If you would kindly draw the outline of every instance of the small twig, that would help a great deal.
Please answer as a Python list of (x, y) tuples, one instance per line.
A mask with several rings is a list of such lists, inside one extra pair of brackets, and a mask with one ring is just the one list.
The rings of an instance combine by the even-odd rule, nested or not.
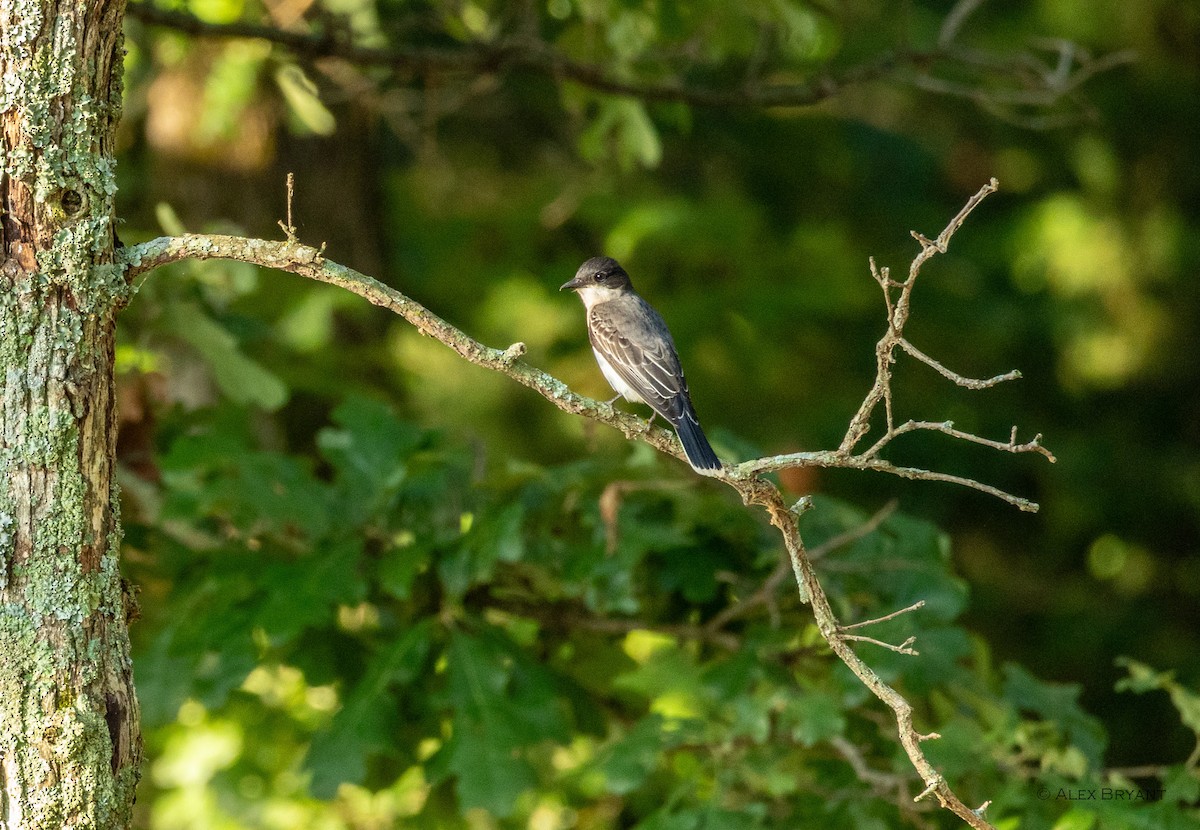
[(809, 549), (809, 556), (813, 561), (817, 561), (829, 553), (873, 533), (897, 510), (899, 502), (895, 499), (891, 499), (865, 521), (860, 524), (832, 537), (821, 544)]
[(902, 615), (919, 609), (925, 606), (925, 600), (919, 600), (908, 607), (898, 610), (884, 616), (876, 618), (839, 626), (839, 630), (843, 633), (847, 631), (877, 624), (891, 620)]
[(915, 480), (937, 481), (959, 485), (993, 496), (1025, 512), (1036, 512), (1040, 509), (1037, 503), (1004, 491), (999, 488), (961, 476), (918, 468), (895, 465), (877, 458), (871, 460), (862, 468), (886, 472), (904, 478)]
[(287, 242), (295, 244), (298, 240), (293, 220), (294, 175), (294, 173), (288, 172), (286, 178), (286, 225), (282, 219), (278, 223), (285, 233)]
[(915, 431), (935, 431), (954, 438), (988, 447), (1000, 451), (1016, 454), (1035, 452), (1044, 456), (1053, 464), (1057, 460), (1053, 453), (1041, 444), (1042, 437), (1040, 433), (1028, 442), (1017, 444), (1017, 428), (1013, 426), (1008, 442), (1001, 442), (986, 438), (954, 428), (953, 422), (909, 421), (890, 430), (868, 449), (859, 455), (864, 458), (874, 458), (889, 443), (898, 436)]
[(990, 388), (1004, 382), (1020, 379), (1022, 375), (1019, 370), (1012, 370), (1006, 373), (987, 379), (979, 379), (967, 378), (952, 371), (936, 360), (915, 347), (905, 338), (898, 340), (898, 345), (911, 356), (928, 365), (944, 377), (959, 386), (973, 390), (980, 390)]
[(889, 643), (870, 637), (860, 635), (838, 634), (839, 638), (843, 640), (859, 641), (872, 644), (903, 654), (913, 656), (919, 656), (919, 652), (910, 646), (916, 641), (915, 636), (911, 636), (899, 645)]
[(914, 797), (914, 802), (918, 802), (921, 801), (936, 790), (944, 782), (941, 776), (936, 776), (931, 780), (929, 781), (926, 788), (921, 793)]
[[(778, 625), (778, 610), (775, 597), (780, 586), (792, 570), (790, 560), (784, 557), (755, 591), (712, 617), (705, 626), (706, 630), (714, 632), (721, 630), (732, 621), (742, 618), (759, 606), (766, 605), (773, 625)], [(873, 533), (894, 513), (898, 506), (897, 500), (892, 499), (865, 521), (829, 539), (808, 551), (810, 561), (817, 561), (829, 553)]]
[(879, 794), (889, 794), (894, 793), (901, 798), (905, 798), (910, 778), (904, 775), (879, 771), (871, 768), (857, 747), (843, 736), (838, 735), (830, 738), (828, 744), (844, 758), (860, 780), (869, 785)]
[(944, 48), (951, 45), (967, 18), (983, 4), (984, 0), (959, 0), (944, 19), (938, 35), (938, 45)]

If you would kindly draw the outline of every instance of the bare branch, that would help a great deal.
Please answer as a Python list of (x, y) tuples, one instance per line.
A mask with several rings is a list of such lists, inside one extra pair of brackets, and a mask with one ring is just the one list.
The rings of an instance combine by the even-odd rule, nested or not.
[(630, 81), (615, 76), (607, 66), (585, 63), (572, 59), (543, 40), (520, 34), (492, 42), (475, 41), (452, 47), (364, 46), (328, 33), (295, 31), (245, 22), (209, 23), (185, 12), (163, 9), (145, 1), (128, 3), (127, 15), (143, 22), (201, 37), (228, 39), (255, 39), (275, 44), (307, 59), (336, 58), (361, 66), (384, 67), (398, 72), (429, 73), (496, 74), (511, 70), (529, 71), (576, 83), (601, 92), (626, 95), (647, 101), (681, 102), (704, 107), (761, 107), (810, 105), (829, 98), (848, 87), (888, 77), (902, 66), (929, 66), (940, 57), (936, 52), (890, 51), (836, 73), (825, 72), (799, 83), (746, 84), (726, 89), (690, 85), (679, 80), (657, 81)]
[[(449, 47), (363, 46), (343, 35), (326, 31), (301, 31), (245, 22), (210, 23), (184, 12), (160, 8), (147, 0), (128, 3), (127, 15), (149, 25), (164, 27), (199, 37), (260, 40), (280, 46), (305, 59), (336, 58), (362, 67), (383, 67), (399, 73), (456, 73), (473, 76), (525, 70), (573, 82), (597, 91), (630, 96), (645, 101), (673, 101), (708, 107), (765, 107), (810, 105), (834, 96), (849, 87), (892, 77), (931, 93), (970, 98), (981, 106), (1015, 105), (1050, 108), (1097, 73), (1130, 60), (1110, 55), (1046, 71), (1029, 52), (992, 56), (964, 49), (951, 42), (978, 0), (962, 0), (944, 20), (937, 46), (925, 50), (895, 49), (848, 68), (819, 70), (801, 82), (762, 83), (759, 68), (766, 58), (761, 44), (749, 55), (743, 83), (725, 88), (693, 85), (680, 76), (666, 80), (630, 80), (601, 63), (586, 63), (573, 59), (544, 40), (531, 34), (531, 26), (493, 41), (472, 41)], [(1019, 70), (1037, 64), (1042, 71), (1026, 73), (1025, 88), (996, 90), (987, 87), (988, 75), (995, 75), (1010, 85), (1022, 80)], [(950, 77), (961, 77), (964, 71), (979, 75), (970, 82), (950, 81), (932, 73), (939, 67)]]
[(965, 477), (913, 467), (899, 466), (878, 457), (869, 456), (865, 453), (851, 455), (836, 451), (818, 451), (785, 454), (747, 461), (726, 470), (731, 477), (750, 478), (762, 474), (795, 467), (810, 467), (852, 469), (880, 472), (911, 480), (939, 481), (964, 486), (995, 497), (1026, 512), (1038, 512), (1039, 504), (994, 487)]
[(1015, 454), (1033, 452), (1043, 455), (1053, 464), (1057, 460), (1053, 453), (1041, 444), (1042, 436), (1038, 434), (1028, 442), (1017, 443), (1017, 427), (1013, 427), (1008, 441), (1002, 442), (985, 438), (954, 428), (953, 421), (935, 422), (911, 420), (891, 430), (877, 441), (875, 445), (862, 453), (863, 457), (872, 458), (891, 440), (905, 433), (922, 430), (939, 432), (948, 436), (994, 449)]

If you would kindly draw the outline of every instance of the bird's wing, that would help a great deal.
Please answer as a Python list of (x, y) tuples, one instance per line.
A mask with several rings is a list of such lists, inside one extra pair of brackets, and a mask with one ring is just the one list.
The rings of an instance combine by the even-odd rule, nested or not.
[(674, 423), (690, 408), (686, 383), (672, 339), (661, 317), (640, 297), (632, 295), (593, 306), (589, 313), (589, 337), (593, 346), (608, 362), (616, 373), (658, 413)]

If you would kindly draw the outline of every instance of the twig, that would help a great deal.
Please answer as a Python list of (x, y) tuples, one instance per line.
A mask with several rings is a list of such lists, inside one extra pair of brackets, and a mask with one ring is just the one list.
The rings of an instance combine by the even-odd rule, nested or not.
[(294, 187), (294, 173), (288, 172), (286, 178), (286, 225), (282, 219), (278, 223), (283, 230), (287, 241), (294, 244), (298, 241), (294, 224), (292, 211), (293, 207)]
[(809, 467), (853, 469), (880, 472), (911, 480), (939, 481), (963, 486), (995, 497), (1026, 512), (1037, 512), (1040, 507), (1037, 503), (1004, 491), (999, 488), (961, 476), (894, 464), (878, 457), (868, 457), (865, 453), (850, 455), (837, 451), (796, 452), (742, 462), (728, 471), (733, 475), (746, 478), (790, 468)]
[(916, 640), (915, 636), (911, 636), (899, 645), (892, 644), (870, 637), (860, 635), (838, 634), (839, 638), (843, 640), (859, 641), (872, 644), (903, 654), (913, 656), (918, 656), (920, 652), (910, 647)]
[(907, 797), (909, 780), (907, 776), (895, 773), (888, 773), (872, 769), (856, 746), (844, 737), (839, 735), (830, 738), (828, 742), (847, 762), (860, 780), (870, 785), (877, 794), (895, 794), (900, 800), (898, 807), (910, 809), (914, 809), (911, 804), (906, 805), (902, 803)]
[(1043, 455), (1053, 464), (1057, 461), (1053, 453), (1041, 444), (1042, 437), (1040, 433), (1028, 442), (1016, 443), (1017, 427), (1013, 427), (1008, 441), (1002, 442), (985, 438), (954, 428), (952, 421), (937, 422), (921, 421), (909, 421), (892, 429), (861, 455), (866, 458), (873, 458), (890, 440), (907, 433), (917, 431), (935, 431), (955, 438), (1001, 451), (1015, 454), (1033, 452)]
[(946, 16), (939, 31), (938, 42), (940, 46), (947, 47), (951, 45), (967, 18), (983, 4), (984, 0), (959, 0)]
[(938, 361), (927, 355), (914, 346), (905, 338), (901, 338), (898, 342), (899, 346), (909, 354), (920, 361), (925, 363), (952, 382), (959, 386), (973, 390), (987, 389), (1004, 382), (1020, 379), (1022, 375), (1019, 370), (1012, 370), (1006, 373), (987, 379), (973, 379), (962, 376), (950, 370)]
[(925, 600), (919, 600), (908, 607), (895, 611), (884, 616), (855, 623), (840, 626), (840, 631), (844, 632), (889, 621), (904, 614), (917, 610), (925, 606)]

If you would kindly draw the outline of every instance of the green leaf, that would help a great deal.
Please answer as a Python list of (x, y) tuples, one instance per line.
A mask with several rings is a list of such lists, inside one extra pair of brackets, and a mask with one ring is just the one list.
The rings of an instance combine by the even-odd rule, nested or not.
[(462, 595), (473, 584), (490, 579), (498, 562), (516, 562), (524, 556), (525, 548), (522, 532), (523, 506), (519, 501), (486, 514), (476, 520), (475, 514), (465, 514), (463, 520), (469, 527), (465, 535), (453, 549), (438, 557), (438, 573), (447, 592), (456, 596)]
[(1096, 824), (1098, 817), (1094, 812), (1079, 808), (1073, 808), (1061, 816), (1054, 824), (1052, 830), (1091, 830)]
[(426, 545), (404, 538), (401, 544), (395, 544), (387, 549), (382, 556), (378, 572), (380, 587), (394, 598), (401, 600), (410, 599), (413, 584), (417, 577), (427, 569), (431, 560), (432, 552)]
[(1129, 676), (1117, 682), (1115, 687), (1117, 691), (1131, 691), (1138, 693), (1156, 690), (1164, 690), (1168, 693), (1173, 704), (1178, 711), (1182, 722), (1200, 737), (1200, 694), (1196, 694), (1175, 680), (1173, 672), (1156, 672), (1149, 666), (1127, 657), (1118, 657), (1115, 663), (1127, 669)]
[(443, 750), (447, 756), (447, 769), (456, 775), (460, 804), (465, 809), (479, 807), (501, 817), (511, 814), (518, 796), (536, 782), (532, 770), (520, 753), (521, 747), (546, 736), (541, 729), (540, 709), (525, 710), (517, 690), (510, 688), (511, 668), (503, 653), (494, 648), (494, 643), (462, 633), (457, 633), (452, 637), (448, 653), (448, 687), (454, 711), (452, 740)]
[(1168, 769), (1162, 780), (1163, 799), (1180, 804), (1194, 804), (1200, 797), (1200, 772), (1179, 764)]
[(660, 716), (652, 713), (641, 719), (623, 736), (607, 744), (597, 757), (594, 766), (603, 776), (606, 791), (618, 795), (624, 795), (642, 786), (648, 777), (661, 763), (667, 743), (664, 738), (665, 722)]
[(360, 396), (349, 396), (332, 412), (331, 419), (337, 427), (326, 427), (317, 433), (317, 443), (322, 455), (336, 470), (337, 491), (342, 513), (350, 524), (358, 525), (373, 516), (391, 511), (409, 472), (409, 458), (429, 439), (429, 433), (411, 424), (399, 420), (388, 405)]
[(1018, 708), (1035, 713), (1045, 720), (1062, 728), (1071, 743), (1081, 751), (1092, 769), (1098, 768), (1101, 764), (1106, 741), (1106, 735), (1102, 725), (1093, 717), (1084, 712), (1077, 701), (1083, 689), (1077, 684), (1059, 684), (1040, 681), (1021, 667), (1012, 663), (1004, 665), (1003, 695)]
[(256, 616), (256, 621), (271, 637), (289, 640), (305, 628), (333, 619), (337, 605), (355, 603), (363, 597), (364, 588), (358, 565), (362, 556), (361, 542), (354, 537), (324, 544), (301, 558), (293, 560), (277, 560), (268, 564), (263, 572), (261, 585), (267, 595)]
[(287, 401), (288, 389), (281, 380), (256, 362), (241, 353), (233, 336), (213, 320), (195, 303), (177, 302), (167, 306), (164, 312), (171, 330), (194, 347), (206, 360), (219, 387), (233, 402), (254, 404), (268, 411), (276, 410)]
[(1173, 680), (1173, 672), (1157, 672), (1149, 666), (1145, 664), (1128, 657), (1122, 656), (1115, 659), (1116, 665), (1123, 667), (1127, 670), (1128, 676), (1117, 681), (1114, 688), (1118, 691), (1131, 691), (1135, 693), (1168, 689)]
[(311, 81), (300, 67), (292, 63), (279, 67), (275, 74), (275, 79), (291, 111), (308, 132), (324, 136), (332, 135), (336, 129), (336, 119), (320, 100), (317, 85)]
[(448, 754), (448, 768), (457, 778), (456, 789), (461, 809), (480, 808), (498, 817), (507, 817), (513, 812), (517, 798), (537, 782), (530, 764), (515, 754), (515, 747), (506, 742), (507, 734), (492, 720), (458, 716), (453, 721), (453, 736), (444, 751)]
[(645, 168), (655, 168), (660, 164), (662, 157), (662, 145), (657, 131), (647, 112), (643, 102), (629, 98), (607, 97), (601, 101), (599, 114), (580, 136), (579, 143), (580, 154), (586, 159), (595, 162), (614, 154), (623, 169), (630, 170), (637, 164)]
[(792, 696), (787, 709), (791, 725), (791, 736), (804, 746), (810, 746), (843, 733), (846, 726), (841, 701), (822, 691), (813, 690), (799, 692)]
[(431, 622), (424, 620), (408, 630), (396, 641), (373, 658), (365, 676), (346, 697), (343, 706), (334, 716), (328, 727), (314, 736), (306, 757), (306, 767), (312, 772), (311, 787), (314, 796), (327, 799), (335, 796), (338, 785), (344, 782), (362, 783), (365, 774), (367, 754), (390, 748), (395, 737), (387, 727), (394, 702), (389, 690), (392, 685), (407, 685), (417, 677), (425, 663), (430, 650)]

